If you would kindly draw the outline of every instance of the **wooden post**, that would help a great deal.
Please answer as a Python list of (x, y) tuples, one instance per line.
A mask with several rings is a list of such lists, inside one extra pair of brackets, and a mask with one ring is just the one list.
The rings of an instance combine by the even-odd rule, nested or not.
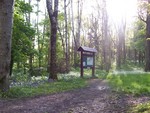
[(93, 53), (93, 61), (92, 72), (92, 76), (94, 79), (95, 75), (95, 53)]
[(81, 62), (80, 66), (81, 70), (80, 68), (81, 72), (80, 76), (83, 78), (83, 51), (81, 51)]

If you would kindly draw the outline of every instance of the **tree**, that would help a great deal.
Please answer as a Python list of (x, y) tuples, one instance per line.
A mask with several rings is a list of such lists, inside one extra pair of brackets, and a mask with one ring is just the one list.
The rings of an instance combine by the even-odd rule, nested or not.
[[(149, 6), (150, 4), (150, 0), (146, 0), (148, 1), (143, 1), (140, 5), (139, 10), (138, 14), (139, 12), (139, 17), (142, 21), (146, 23), (146, 31), (145, 46), (145, 69), (146, 73), (148, 71), (150, 71), (150, 10)], [(145, 15), (146, 13), (146, 17), (144, 18), (143, 12)]]
[[(146, 31), (146, 27), (144, 22), (140, 20), (137, 20), (134, 25), (134, 36), (131, 41), (131, 43), (130, 41), (131, 45), (130, 52), (131, 50), (134, 51), (134, 59), (136, 64), (137, 62), (138, 59), (139, 64), (142, 64), (144, 59), (143, 60), (144, 57), (145, 49), (144, 45), (145, 47), (145, 41)], [(130, 59), (133, 57), (129, 56)]]
[(103, 64), (104, 68), (108, 73), (110, 68), (111, 63), (110, 58), (110, 40), (108, 36), (108, 29), (109, 31), (108, 26), (108, 16), (106, 6), (106, 2), (107, 1), (103, 0), (103, 4), (102, 15), (102, 31), (103, 45)]
[[(150, 71), (150, 38), (149, 40), (150, 36), (150, 13), (148, 10), (147, 12), (146, 25), (146, 36), (145, 49), (145, 69), (146, 73), (148, 71)], [(148, 0), (148, 5), (150, 5), (150, 0)]]
[(72, 60), (74, 60), (74, 66), (76, 69), (77, 65), (77, 59), (76, 61), (77, 57), (77, 48), (78, 50), (77, 43), (75, 34), (75, 30), (74, 19), (75, 21), (74, 16), (74, 12), (73, 8), (74, 10), (73, 5), (73, 0), (70, 0), (71, 4), (71, 8), (70, 6), (71, 12), (71, 24), (72, 38), (73, 36), (72, 41), (72, 52), (73, 50), (72, 55)]
[(49, 75), (49, 79), (57, 79), (57, 73), (56, 58), (56, 46), (57, 30), (57, 25), (58, 9), (58, 0), (55, 0), (54, 3), (54, 9), (52, 5), (52, 0), (46, 0), (47, 6), (47, 8), (48, 12), (51, 25), (50, 28), (51, 26), (51, 30), (50, 34), (51, 32), (50, 41), (50, 47), (51, 45), (50, 50), (50, 68)]
[(64, 12), (65, 26), (65, 38), (66, 48), (65, 52), (66, 62), (66, 71), (68, 74), (69, 70), (69, 49), (68, 44), (69, 46), (68, 35), (68, 24), (67, 26), (68, 22), (67, 19), (68, 21), (67, 14), (67, 7), (66, 0), (64, 0)]
[[(33, 53), (32, 42), (29, 37), (33, 37), (35, 35), (35, 31), (34, 30), (31, 26), (29, 22), (30, 21), (25, 21), (24, 17), (24, 13), (25, 14), (32, 11), (32, 7), (27, 3), (24, 3), (26, 2), (20, 0), (16, 0), (15, 2), (14, 13), (13, 26), (12, 41), (11, 58), (11, 69), (10, 76), (12, 71), (13, 65), (15, 62), (17, 65), (17, 70), (21, 68), (23, 65), (24, 69), (24, 73), (26, 73), (26, 70), (25, 72), (27, 65), (28, 56), (30, 58), (30, 53)], [(30, 68), (30, 60), (29, 61), (29, 70)]]
[(41, 56), (42, 53), (41, 52), (40, 39), (39, 24), (38, 26), (39, 22), (39, 4), (40, 0), (37, 0), (37, 5), (36, 3), (37, 7), (36, 17), (37, 15), (36, 23), (37, 21), (36, 25), (37, 29), (36, 27), (37, 32), (36, 30), (37, 35), (38, 49), (38, 59), (39, 69), (41, 67), (41, 63), (42, 55)]
[(118, 34), (117, 47), (117, 58), (116, 56), (117, 60), (116, 58), (117, 62), (117, 67), (120, 68), (121, 68), (121, 64), (124, 63), (125, 63), (126, 56), (125, 45), (125, 37), (126, 25), (126, 21), (123, 21), (122, 19), (121, 23), (123, 24), (119, 25), (118, 24), (118, 29), (117, 30)]
[[(76, 35), (76, 39), (75, 36), (74, 37), (74, 67), (76, 68), (78, 64), (77, 60), (78, 62), (77, 55), (78, 57), (77, 50), (81, 45), (81, 40), (80, 42), (81, 38), (80, 36), (81, 32), (81, 29), (82, 15), (83, 4), (83, 0), (78, 0), (77, 3), (77, 26)], [(75, 26), (73, 24), (75, 23), (73, 22), (72, 23), (73, 28)], [(73, 13), (73, 7), (72, 9), (72, 15)], [(74, 28), (71, 30), (74, 31)], [(72, 34), (74, 35), (74, 33)], [(73, 18), (72, 20), (73, 21)]]
[(9, 75), (10, 69), (11, 53), (11, 43), (12, 33), (13, 17), (13, 8), (14, 0), (1, 0), (0, 3), (0, 90), (3, 91), (7, 91), (9, 87)]
[[(29, 57), (29, 79), (32, 75), (33, 69), (33, 52), (31, 50)], [(28, 22), (30, 25), (31, 21), (31, 11), (29, 11), (28, 14)], [(29, 38), (31, 42), (32, 40), (32, 45), (33, 45), (33, 41), (34, 43), (33, 37), (30, 36)], [(31, 5), (31, 0), (28, 1), (29, 5)], [(31, 46), (30, 49), (33, 49), (34, 47), (34, 46)]]

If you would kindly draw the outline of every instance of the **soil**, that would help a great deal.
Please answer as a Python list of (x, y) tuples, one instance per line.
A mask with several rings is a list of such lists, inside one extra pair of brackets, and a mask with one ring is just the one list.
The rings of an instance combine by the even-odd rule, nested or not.
[(140, 103), (149, 101), (150, 97), (143, 97), (145, 96), (140, 97), (136, 97), (129, 95), (121, 94), (114, 91), (109, 87), (107, 81), (103, 80), (95, 79), (90, 79), (92, 80), (88, 80), (89, 84), (86, 88), (78, 89), (61, 93), (59, 93), (48, 95), (35, 97), (22, 99), (4, 100), (0, 100), (0, 113), (123, 113), (130, 112), (130, 107)]

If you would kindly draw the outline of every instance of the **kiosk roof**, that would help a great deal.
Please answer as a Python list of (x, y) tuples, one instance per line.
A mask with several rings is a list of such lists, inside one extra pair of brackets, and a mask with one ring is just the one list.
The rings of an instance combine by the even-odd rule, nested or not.
[(98, 51), (94, 48), (87, 47), (83, 46), (80, 46), (77, 51), (89, 52), (96, 53)]

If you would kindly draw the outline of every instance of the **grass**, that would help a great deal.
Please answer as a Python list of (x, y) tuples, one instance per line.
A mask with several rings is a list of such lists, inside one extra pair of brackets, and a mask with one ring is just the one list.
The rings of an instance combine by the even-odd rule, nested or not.
[(150, 103), (146, 103), (144, 104), (140, 104), (133, 108), (132, 107), (132, 111), (131, 109), (132, 113), (150, 113)]
[(107, 77), (108, 81), (109, 79), (110, 84), (115, 90), (124, 92), (134, 94), (134, 95), (149, 94), (150, 92), (150, 74), (146, 73), (141, 73), (137, 74), (139, 73), (133, 74), (135, 73), (131, 74), (133, 73), (126, 74), (128, 73), (121, 73), (119, 74), (109, 74)]
[(132, 61), (132, 62), (127, 60), (125, 64), (121, 65), (121, 67), (119, 69), (116, 65), (116, 63), (115, 61), (115, 66), (112, 68), (116, 68), (116, 70), (130, 71), (133, 71), (139, 69), (141, 70), (144, 66), (144, 64), (139, 64)]
[[(145, 95), (150, 96), (150, 73), (146, 73), (142, 72), (144, 73), (119, 73), (115, 74), (109, 73), (106, 77), (107, 81), (108, 79), (111, 87), (112, 85), (112, 87), (115, 91), (122, 92), (135, 95), (136, 96)], [(140, 104), (132, 108), (130, 112), (135, 113), (150, 113), (150, 102), (146, 103)]]
[(67, 80), (60, 80), (56, 82), (48, 83), (43, 84), (36, 87), (12, 87), (9, 91), (4, 93), (0, 93), (0, 97), (3, 98), (16, 98), (31, 97), (42, 95), (55, 93), (60, 92), (62, 92), (75, 89), (85, 87), (87, 84), (86, 79), (77, 78), (75, 79), (65, 81)]
[[(115, 91), (124, 93), (131, 94), (135, 96), (145, 95), (150, 96), (150, 73), (143, 72), (143, 65), (136, 64), (132, 62), (127, 61), (124, 65), (121, 66), (121, 68), (116, 68), (116, 63), (114, 63), (111, 70), (110, 69), (110, 73), (105, 73), (102, 77), (100, 72), (99, 76), (100, 74), (99, 78), (107, 79), (108, 80), (110, 85)], [(135, 106), (130, 109), (129, 113), (150, 113), (150, 102), (146, 103), (140, 104), (136, 106)]]
[[(67, 74), (59, 74), (58, 77), (59, 80), (55, 82), (49, 83), (47, 82), (43, 84), (41, 84), (35, 87), (36, 86), (17, 86), (11, 87), (9, 91), (4, 93), (0, 93), (0, 98), (17, 98), (32, 97), (40, 95), (50, 94), (60, 92), (62, 92), (79, 88), (83, 88), (83, 87), (87, 86), (87, 81), (91, 76), (92, 78), (92, 73), (91, 69), (84, 69), (84, 78), (80, 78), (80, 73), (79, 69), (75, 70), (74, 68), (74, 70)], [(107, 74), (103, 71), (98, 71), (100, 70), (96, 71), (96, 75), (98, 76), (102, 75), (103, 76)], [(35, 80), (34, 79), (40, 78), (42, 77), (33, 77), (33, 79), (32, 81), (37, 81)], [(22, 79), (19, 79), (19, 82), (22, 82)], [(23, 81), (25, 81), (24, 78)]]
[[(42, 95), (55, 93), (60, 92), (62, 92), (79, 88), (83, 88), (83, 87), (87, 86), (87, 80), (92, 77), (92, 73), (91, 69), (84, 69), (84, 78), (80, 78), (80, 73), (79, 69), (75, 70), (74, 68), (74, 70), (67, 74), (59, 74), (58, 77), (59, 80), (55, 82), (49, 83), (47, 82), (43, 84), (41, 84), (35, 87), (36, 86), (17, 86), (11, 87), (9, 91), (4, 93), (0, 93), (0, 98), (17, 98), (32, 97)], [(108, 74), (104, 71), (96, 70), (96, 76), (100, 77), (98, 78), (102, 78)], [(34, 80), (34, 79), (38, 79), (41, 77), (33, 77), (33, 82)], [(22, 79), (19, 79), (20, 82), (22, 82)], [(24, 79), (23, 80), (24, 82)]]
[(144, 72), (142, 68), (143, 67), (142, 63), (140, 66), (138, 63), (132, 62), (127, 60), (125, 64), (120, 66), (122, 67), (121, 68), (117, 68), (116, 66), (116, 62), (114, 62), (112, 68), (113, 66), (113, 70), (111, 70), (111, 72), (107, 74), (102, 78), (104, 78), (108, 80), (109, 80), (110, 86), (112, 86), (114, 90), (118, 91), (132, 94), (136, 95), (149, 94), (150, 92), (150, 73), (148, 73)]

